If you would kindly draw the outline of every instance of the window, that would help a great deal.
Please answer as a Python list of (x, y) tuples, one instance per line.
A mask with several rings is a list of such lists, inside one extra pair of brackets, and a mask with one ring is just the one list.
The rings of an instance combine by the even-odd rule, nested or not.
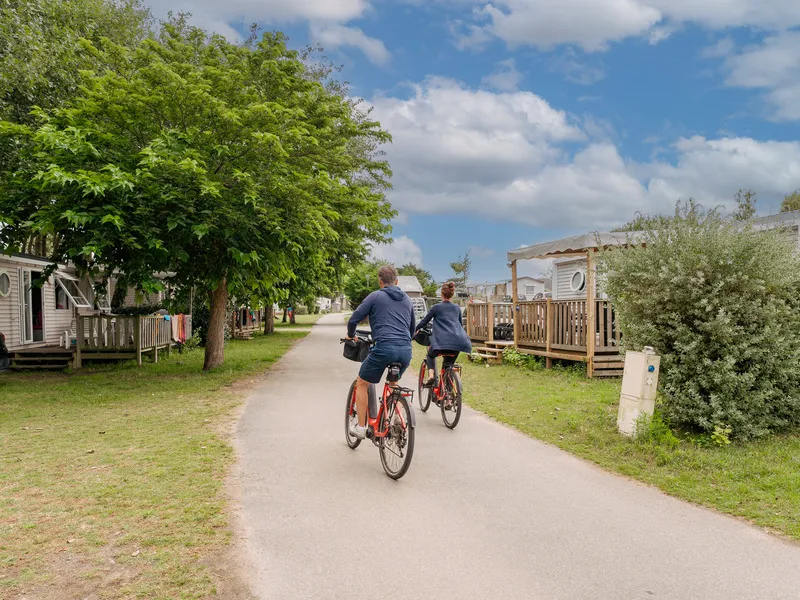
[(58, 285), (56, 285), (55, 293), (56, 299), (56, 310), (66, 310), (70, 308), (69, 299), (65, 291)]
[(579, 270), (574, 273), (571, 279), (571, 288), (573, 292), (581, 292), (585, 290), (586, 282), (585, 272)]
[(57, 285), (57, 289), (63, 291), (69, 300), (75, 306), (79, 308), (92, 308), (92, 306), (87, 300), (77, 285), (77, 280), (71, 279), (63, 275), (59, 275), (55, 278)]
[(536, 286), (534, 285), (526, 285), (525, 288), (525, 295), (533, 297), (532, 296), (536, 295)]
[(7, 272), (0, 272), (0, 297), (5, 297), (9, 295), (11, 286), (10, 278)]

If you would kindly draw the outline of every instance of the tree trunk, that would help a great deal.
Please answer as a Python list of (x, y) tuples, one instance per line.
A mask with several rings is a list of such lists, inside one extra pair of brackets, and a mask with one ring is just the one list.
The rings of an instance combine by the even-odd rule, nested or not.
[(297, 308), (296, 304), (293, 304), (292, 311), (290, 319), (290, 324), (295, 326), (296, 322), (296, 312)]
[(274, 334), (275, 330), (274, 317), (274, 305), (270, 304), (266, 310), (266, 315), (264, 319), (264, 335)]
[(218, 284), (216, 289), (210, 292), (210, 304), (208, 329), (205, 347), (204, 370), (210, 370), (222, 365), (224, 360), (224, 333), (228, 293), (226, 277), (223, 277)]
[(287, 306), (285, 306), (284, 305), (283, 310), (282, 322), (285, 323), (287, 322)]

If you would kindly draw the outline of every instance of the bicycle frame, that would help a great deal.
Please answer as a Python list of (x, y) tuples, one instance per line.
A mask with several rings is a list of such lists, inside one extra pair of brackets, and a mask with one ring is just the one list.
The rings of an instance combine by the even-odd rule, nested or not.
[(455, 364), (450, 366), (446, 367), (442, 365), (437, 383), (432, 389), (435, 396), (436, 400), (441, 401), (444, 397), (444, 390), (443, 386), (445, 381), (445, 376), (447, 375), (447, 371), (456, 371), (460, 373), (461, 367)]
[[(388, 436), (389, 431), (387, 418), (386, 422), (387, 424), (385, 429), (381, 430), (379, 428), (382, 416), (389, 411), (387, 401), (389, 397), (394, 392), (395, 386), (385, 383), (382, 397), (375, 418), (369, 417), (369, 410), (367, 413), (367, 425), (372, 427), (374, 439)], [(407, 398), (413, 397), (413, 391), (399, 386), (396, 386), (401, 395)], [(415, 415), (413, 409), (410, 413), (411, 420), (410, 427), (416, 428)], [(356, 389), (354, 389), (351, 401), (351, 406), (356, 403)], [(405, 429), (407, 425), (404, 421), (403, 415), (398, 413), (403, 428)]]

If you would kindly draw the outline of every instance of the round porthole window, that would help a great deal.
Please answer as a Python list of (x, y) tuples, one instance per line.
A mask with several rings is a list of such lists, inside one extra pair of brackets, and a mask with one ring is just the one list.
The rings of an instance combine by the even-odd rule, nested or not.
[(576, 271), (573, 275), (571, 279), (571, 287), (572, 291), (576, 292), (580, 292), (584, 290), (586, 285), (586, 277), (584, 271)]
[(5, 297), (9, 295), (11, 287), (10, 276), (5, 272), (0, 272), (0, 297)]

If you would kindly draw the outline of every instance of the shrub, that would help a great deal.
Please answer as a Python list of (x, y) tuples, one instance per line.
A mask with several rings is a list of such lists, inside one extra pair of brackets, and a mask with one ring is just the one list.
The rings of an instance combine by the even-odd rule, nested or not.
[(531, 370), (538, 370), (543, 368), (541, 360), (534, 356), (522, 353), (511, 347), (507, 347), (503, 352), (503, 361), (514, 366), (525, 368)]
[(660, 230), (647, 233), (630, 248), (605, 251), (600, 260), (600, 280), (617, 308), (625, 348), (637, 350), (649, 344), (662, 356), (660, 387), (664, 397), (663, 412), (669, 422), (679, 427), (716, 433), (720, 443), (726, 437), (748, 439), (800, 425), (800, 263), (784, 231), (758, 231), (724, 219), (715, 211), (705, 212), (695, 204), (679, 205), (674, 218), (666, 220)]
[(151, 315), (167, 307), (163, 303), (151, 304), (135, 306), (119, 307), (115, 312), (116, 314), (130, 316), (134, 316)]
[(296, 307), (295, 314), (298, 315), (308, 315), (309, 313), (308, 307), (304, 305), (299, 305)]

